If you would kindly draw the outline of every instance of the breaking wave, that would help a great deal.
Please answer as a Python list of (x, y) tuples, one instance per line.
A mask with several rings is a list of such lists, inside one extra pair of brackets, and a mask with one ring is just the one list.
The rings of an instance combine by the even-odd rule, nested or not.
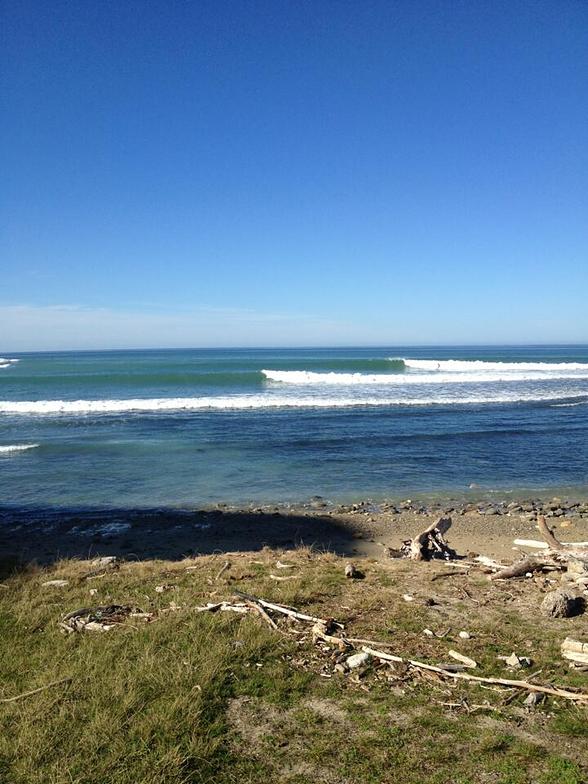
[(6, 445), (4, 446), (0, 445), (0, 454), (6, 454), (26, 451), (32, 449), (39, 447), (39, 444), (19, 444), (15, 445)]
[(15, 364), (19, 362), (19, 360), (17, 359), (5, 359), (7, 358), (0, 357), (0, 369), (13, 367), (12, 366)]
[(487, 374), (495, 372), (504, 373), (513, 373), (538, 372), (549, 373), (548, 377), (552, 377), (554, 373), (558, 374), (581, 371), (588, 374), (588, 363), (582, 363), (510, 362), (493, 362), (478, 360), (433, 360), (403, 359), (405, 367), (416, 370), (457, 373), (472, 372)]
[[(385, 396), (342, 396), (338, 397), (309, 395), (298, 396), (262, 394), (189, 398), (180, 398), (76, 400), (8, 401), (0, 402), (0, 414), (27, 415), (67, 415), (112, 414), (140, 412), (167, 412), (221, 410), (243, 410), (289, 408), (331, 408), (450, 405), (521, 403), (535, 403), (557, 401), (587, 401), (588, 397), (580, 391), (554, 394), (517, 390), (511, 392), (497, 393), (482, 392), (465, 396), (455, 394), (421, 397), (400, 394), (393, 397)], [(27, 445), (22, 448), (32, 448), (39, 445)]]
[[(261, 370), (267, 380), (286, 384), (307, 385), (325, 384), (331, 385), (402, 385), (447, 384), (514, 381), (535, 381), (563, 379), (588, 379), (588, 365), (584, 365), (582, 370), (558, 370), (549, 372), (530, 369), (516, 372), (507, 369), (502, 371), (488, 370), (482, 372), (472, 371), (466, 372), (457, 370), (441, 372), (390, 374), (341, 373), (328, 372)], [(496, 366), (501, 363), (491, 363)]]

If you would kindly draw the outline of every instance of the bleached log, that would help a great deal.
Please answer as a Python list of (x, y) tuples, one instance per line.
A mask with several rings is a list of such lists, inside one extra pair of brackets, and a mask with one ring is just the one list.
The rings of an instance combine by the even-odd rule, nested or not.
[(567, 637), (561, 645), (561, 653), (564, 658), (582, 664), (588, 664), (588, 642), (582, 642)]
[[(544, 541), (525, 539), (516, 539), (512, 541), (514, 545), (536, 549), (549, 550), (549, 545)], [(569, 542), (565, 543), (565, 547), (574, 548), (588, 548), (588, 540), (583, 542)]]
[(428, 560), (435, 552), (440, 553), (447, 558), (454, 557), (454, 554), (445, 541), (444, 535), (451, 526), (452, 522), (451, 517), (441, 517), (412, 539), (408, 545), (408, 557), (412, 560)]
[(543, 686), (520, 680), (475, 676), (464, 672), (453, 672), (439, 667), (415, 660), (404, 658), (366, 647), (363, 647), (363, 651), (383, 661), (404, 663), (416, 668), (435, 672), (445, 677), (468, 681), (482, 684), (495, 685), (511, 688), (515, 688), (562, 698), (588, 705), (588, 693), (582, 692), (573, 692), (562, 688)]
[(530, 572), (540, 571), (543, 567), (543, 562), (528, 558), (518, 562), (513, 565), (491, 575), (489, 575), (489, 579), (493, 581), (500, 579), (509, 579), (515, 577), (523, 576)]

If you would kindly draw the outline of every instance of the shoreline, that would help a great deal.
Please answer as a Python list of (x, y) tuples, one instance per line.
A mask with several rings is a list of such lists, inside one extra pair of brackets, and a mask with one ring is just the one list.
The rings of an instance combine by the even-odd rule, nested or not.
[(380, 501), (368, 499), (349, 504), (334, 504), (317, 495), (304, 504), (272, 504), (235, 507), (224, 504), (198, 509), (157, 508), (67, 509), (0, 506), (0, 559), (8, 569), (34, 562), (46, 564), (65, 558), (85, 558), (111, 554), (129, 560), (178, 560), (199, 555), (240, 551), (258, 551), (264, 548), (291, 549), (303, 545), (353, 558), (386, 559), (388, 549), (395, 549), (406, 539), (416, 535), (434, 516), (449, 515), (454, 519), (448, 541), (461, 553), (476, 552), (497, 558), (514, 559), (513, 538), (537, 538), (535, 521), (538, 514), (544, 514), (563, 540), (588, 540), (588, 497), (516, 498), (506, 495), (501, 498), (454, 499), (432, 500), (430, 496), (411, 499)]

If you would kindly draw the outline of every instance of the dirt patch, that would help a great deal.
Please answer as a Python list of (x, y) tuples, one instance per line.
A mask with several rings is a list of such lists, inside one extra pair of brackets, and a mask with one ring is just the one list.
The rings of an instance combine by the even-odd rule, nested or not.
[(325, 720), (342, 724), (349, 724), (347, 712), (343, 709), (333, 700), (325, 699), (314, 697), (304, 702), (302, 706), (309, 709), (321, 718)]

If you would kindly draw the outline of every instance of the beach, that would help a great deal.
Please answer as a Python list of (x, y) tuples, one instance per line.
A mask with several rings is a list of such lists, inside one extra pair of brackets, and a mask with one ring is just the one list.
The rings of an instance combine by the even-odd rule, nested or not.
[(0, 508), (0, 551), (7, 566), (32, 562), (49, 565), (62, 558), (89, 558), (114, 555), (125, 560), (179, 560), (189, 557), (240, 551), (252, 552), (267, 548), (291, 550), (302, 546), (351, 558), (388, 559), (402, 544), (441, 516), (451, 516), (453, 524), (449, 538), (453, 548), (462, 554), (475, 553), (498, 559), (514, 560), (518, 551), (513, 549), (513, 539), (537, 539), (536, 518), (541, 513), (565, 541), (588, 541), (588, 498), (544, 498), (438, 501), (410, 499), (382, 502), (366, 500), (348, 505), (335, 505), (318, 496), (304, 505), (274, 505), (233, 508), (224, 505), (198, 510), (140, 509), (32, 511)]

